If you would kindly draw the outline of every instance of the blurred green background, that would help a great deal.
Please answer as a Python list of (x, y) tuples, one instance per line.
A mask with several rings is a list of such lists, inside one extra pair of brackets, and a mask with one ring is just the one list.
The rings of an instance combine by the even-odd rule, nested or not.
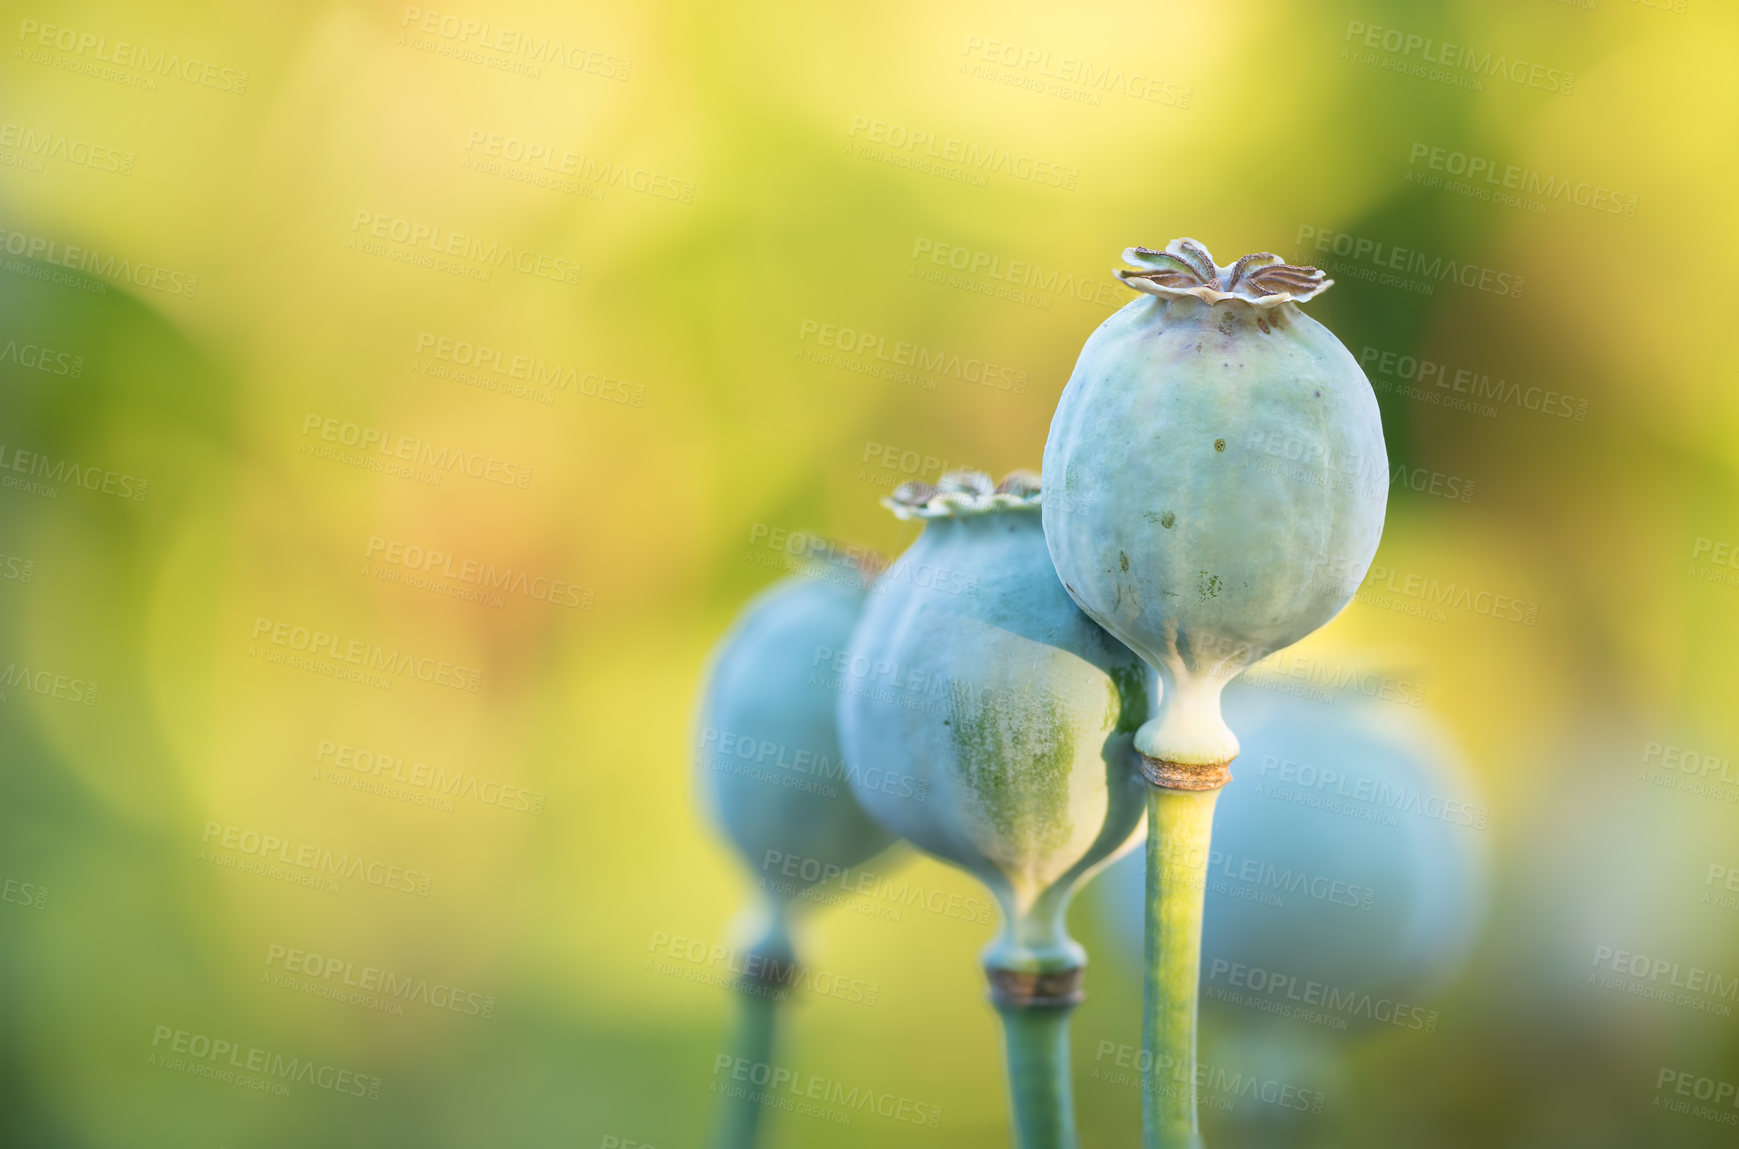
[[(725, 947), (750, 883), (697, 814), (689, 729), (704, 656), (742, 602), (785, 570), (776, 532), (815, 532), (892, 557), (915, 533), (876, 506), (893, 484), (953, 466), (1036, 466), (1051, 411), (1083, 340), (1126, 297), (1108, 274), (1123, 247), (1195, 235), (1223, 261), (1263, 248), (1328, 268), (1339, 284), (1309, 309), (1368, 365), (1399, 481), (1371, 589), (1304, 649), (1422, 685), (1425, 707), (1465, 748), (1490, 804), (1493, 906), (1434, 1033), (1361, 1037), (1318, 1130), (1325, 1143), (1364, 1146), (1732, 1144), (1732, 1126), (1663, 1107), (1662, 1070), (1739, 1081), (1734, 1019), (1590, 985), (1596, 945), (1739, 975), (1739, 924), (1710, 867), (1739, 867), (1739, 772), (1724, 764), (1693, 790), (1661, 784), (1659, 743), (1727, 763), (1739, 749), (1739, 514), (1727, 264), (1735, 252), (1736, 12), (1711, 0), (1309, 4), (589, 5), (441, 0), (441, 4), (5, 4), (0, 102), (0, 978), (0, 1143), (23, 1146), (696, 1146), (732, 1004), (716, 964), (671, 956), (678, 937)], [(806, 1072), (941, 1107), (939, 1126), (770, 1114), (771, 1146), (1007, 1145), (997, 1032), (975, 959), (988, 924), (911, 910), (814, 913), (805, 950), (815, 965), (877, 986), (874, 1006), (811, 995), (792, 1011), (785, 1060)], [(1098, 1042), (1139, 1042), (1134, 972), (1098, 960), (1075, 1028), (1083, 1141), (1133, 1144), (1139, 1094), (1091, 1077)], [(1419, 612), (1413, 587), (1433, 579), (1525, 603), (1530, 623), (1463, 608)], [(293, 1071), (270, 1090), (200, 1074), (218, 1043)], [(423, 985), (398, 1011), (310, 991), (387, 976)], [(315, 633), (388, 664), (355, 681), (294, 647)], [(929, 861), (884, 859), (877, 872), (977, 898), (970, 881)], [(307, 856), (356, 859), (348, 877), (308, 885)], [(527, 575), (478, 595), (483, 567)], [(1103, 933), (1086, 911), (1075, 922), (1092, 953)], [(1240, 1143), (1209, 1109), (1210, 1144)]]

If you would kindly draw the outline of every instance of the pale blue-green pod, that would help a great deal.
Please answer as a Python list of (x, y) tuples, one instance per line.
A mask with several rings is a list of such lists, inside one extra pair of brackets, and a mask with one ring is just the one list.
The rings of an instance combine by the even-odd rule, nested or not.
[(865, 603), (864, 578), (855, 565), (818, 561), (808, 576), (789, 578), (753, 599), (716, 649), (707, 677), (697, 733), (697, 784), (713, 822), (734, 847), (763, 895), (759, 921), (750, 923), (756, 954), (779, 963), (792, 961), (788, 911), (806, 890), (877, 854), (892, 843), (890, 836), (864, 814), (853, 796), (836, 726), (836, 694), (820, 670), (846, 643)]
[[(1243, 741), (1241, 780), (1223, 791), (1215, 812), (1213, 845), (1206, 869), (1203, 1003), (1223, 1025), (1262, 1042), (1270, 1029), (1330, 1038), (1371, 1029), (1436, 1030), (1438, 993), (1463, 963), (1484, 919), (1491, 827), (1475, 781), (1443, 732), (1415, 708), (1353, 695), (1334, 696), (1332, 705), (1237, 682), (1225, 692), (1226, 711)], [(1134, 858), (1110, 868), (1090, 891), (1094, 909), (1119, 939), (1127, 961), (1141, 962), (1145, 874)], [(1314, 1021), (1295, 1020), (1291, 1012), (1308, 1012)]]
[(840, 730), (858, 800), (877, 822), (925, 851), (974, 875), (990, 889), (1003, 908), (1003, 928), (983, 956), (992, 978), (1011, 973), (1039, 997), (1070, 994), (1086, 955), (1065, 931), (1065, 913), (1077, 882), (1127, 846), (1140, 823), (1144, 791), (1131, 737), (1147, 716), (1152, 682), (1141, 661), (1080, 611), (1059, 584), (1044, 544), (1036, 474), (1017, 472), (993, 489), (987, 476), (965, 471), (947, 476), (939, 488), (909, 483), (886, 502), (899, 516), (924, 521), (924, 532), (880, 579), (841, 663)]
[(1379, 542), (1386, 507), (1387, 459), (1377, 402), (1357, 362), (1335, 337), (1295, 306), (1330, 285), (1317, 269), (1287, 266), (1269, 252), (1251, 255), (1224, 269), (1194, 240), (1179, 239), (1163, 252), (1131, 247), (1119, 277), (1144, 294), (1107, 319), (1087, 340), (1053, 417), (1042, 464), (1050, 485), (1042, 515), (1050, 552), (1067, 590), (1087, 613), (1156, 668), (1164, 685), (1157, 716), (1137, 733), (1136, 746), (1148, 758), (1192, 772), (1222, 767), (1237, 755), (1239, 743), (1219, 713), (1223, 684), (1263, 656), (1295, 642), (1334, 617), (1362, 581)]

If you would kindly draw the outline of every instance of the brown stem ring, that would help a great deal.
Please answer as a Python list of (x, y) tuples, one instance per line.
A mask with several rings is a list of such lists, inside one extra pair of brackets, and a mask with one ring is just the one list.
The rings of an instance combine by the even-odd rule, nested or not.
[(985, 970), (990, 987), (990, 999), (999, 1007), (1024, 1008), (1045, 1008), (1074, 1007), (1084, 1000), (1084, 966), (1041, 972), (989, 968)]
[(1191, 791), (1217, 790), (1233, 780), (1228, 763), (1202, 765), (1178, 763), (1151, 758), (1143, 753), (1140, 757), (1141, 770), (1146, 781), (1155, 788)]
[(800, 970), (799, 964), (793, 960), (784, 960), (766, 955), (752, 954), (751, 960), (735, 979), (735, 987), (737, 991), (749, 996), (772, 997), (784, 992), (796, 984)]

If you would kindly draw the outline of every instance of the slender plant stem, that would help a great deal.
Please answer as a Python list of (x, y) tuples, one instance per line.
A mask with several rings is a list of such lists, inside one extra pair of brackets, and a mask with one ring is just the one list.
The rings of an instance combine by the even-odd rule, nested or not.
[(1203, 1149), (1197, 1123), (1196, 1044), (1203, 912), (1213, 813), (1219, 790), (1189, 791), (1154, 786), (1149, 788), (1148, 817), (1143, 1048), (1146, 1071), (1143, 1078), (1143, 1135), (1145, 1149)]
[(1069, 1042), (1069, 1022), (1074, 1006), (997, 1004), (1004, 1028), (1008, 1080), (1018, 1149), (1078, 1149), (1073, 1105)]
[[(746, 1063), (750, 1068), (744, 1073), (765, 1078), (771, 1068), (755, 1073), (753, 1066), (770, 1066), (774, 1048), (780, 989), (751, 981), (738, 986), (740, 1005), (739, 1021), (733, 1048), (733, 1067)], [(763, 1112), (762, 1089), (748, 1081), (735, 1081), (730, 1073), (720, 1083), (721, 1099), (714, 1135), (710, 1143), (713, 1149), (754, 1149)]]

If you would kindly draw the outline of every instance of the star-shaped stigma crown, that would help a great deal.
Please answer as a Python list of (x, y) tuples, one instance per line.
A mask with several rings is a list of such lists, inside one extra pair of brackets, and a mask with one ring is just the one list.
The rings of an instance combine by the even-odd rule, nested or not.
[(970, 516), (1006, 510), (1035, 509), (1040, 505), (1040, 478), (1037, 472), (1023, 469), (1011, 472), (998, 484), (983, 472), (968, 470), (948, 472), (935, 485), (921, 481), (908, 481), (880, 501), (900, 519), (926, 519)]
[(1213, 304), (1232, 298), (1262, 308), (1309, 300), (1333, 284), (1319, 268), (1286, 264), (1277, 254), (1267, 252), (1249, 253), (1227, 267), (1218, 266), (1204, 245), (1186, 237), (1173, 240), (1163, 251), (1139, 246), (1124, 250), (1124, 261), (1136, 265), (1135, 269), (1116, 269), (1115, 274), (1133, 289), (1168, 298), (1191, 296)]

